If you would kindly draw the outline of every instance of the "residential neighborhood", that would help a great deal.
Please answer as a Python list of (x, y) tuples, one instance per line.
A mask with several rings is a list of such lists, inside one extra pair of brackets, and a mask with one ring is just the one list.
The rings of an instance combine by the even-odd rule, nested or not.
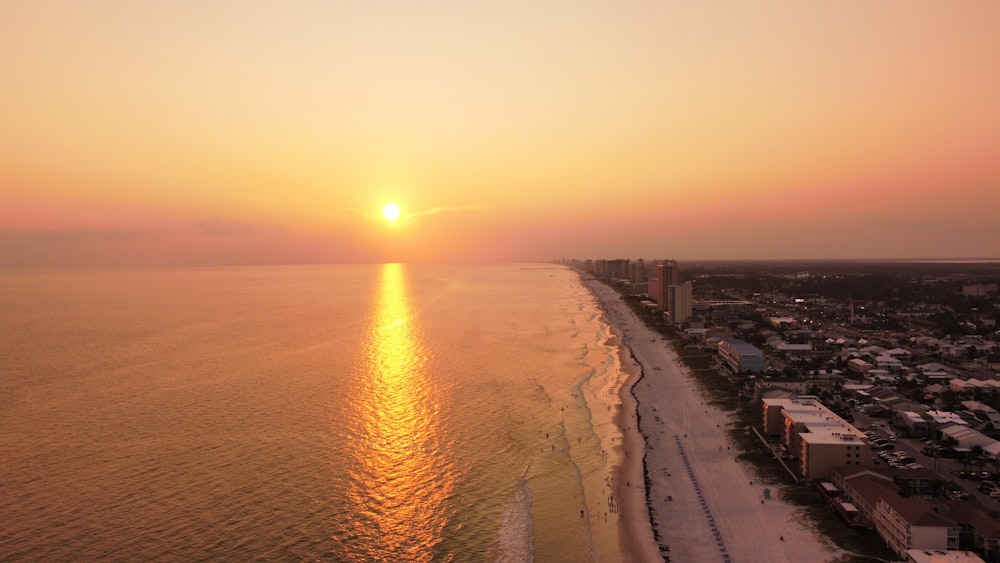
[[(848, 525), (873, 529), (903, 561), (912, 550), (970, 551), (983, 561), (1000, 562), (1000, 332), (997, 328), (1000, 265), (993, 263), (700, 263), (648, 260), (593, 260), (570, 264), (612, 284), (656, 325), (688, 349), (698, 349), (711, 358), (720, 376), (734, 383), (740, 395), (759, 407), (759, 431), (794, 478), (813, 483)], [(681, 292), (690, 290), (690, 309), (681, 299), (669, 300), (662, 296)]]

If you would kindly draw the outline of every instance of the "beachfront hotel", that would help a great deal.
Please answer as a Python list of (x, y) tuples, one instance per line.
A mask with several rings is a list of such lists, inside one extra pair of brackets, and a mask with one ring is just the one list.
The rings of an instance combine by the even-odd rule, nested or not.
[(657, 303), (661, 310), (667, 311), (667, 298), (670, 286), (675, 285), (679, 283), (679, 269), (675, 260), (666, 260), (656, 264), (656, 275), (648, 280), (648, 286), (650, 298)]
[(871, 450), (865, 435), (813, 397), (800, 397), (795, 399), (766, 398), (762, 400), (763, 427), (767, 434), (781, 437), (788, 455), (799, 460), (802, 476), (811, 479), (828, 479), (833, 468), (847, 466), (872, 466)]
[(667, 313), (669, 322), (676, 324), (680, 324), (690, 319), (693, 313), (693, 287), (692, 282), (688, 281), (681, 284), (672, 285), (667, 287)]
[(693, 286), (691, 281), (680, 283), (680, 270), (675, 260), (667, 260), (656, 264), (656, 277), (648, 280), (647, 288), (651, 298), (665, 314), (665, 318), (672, 324), (680, 324), (690, 319), (693, 313)]

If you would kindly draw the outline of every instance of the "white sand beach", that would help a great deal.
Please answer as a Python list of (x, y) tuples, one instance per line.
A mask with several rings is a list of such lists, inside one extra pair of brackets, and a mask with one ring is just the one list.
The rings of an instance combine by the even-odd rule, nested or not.
[[(776, 490), (765, 500), (766, 485), (756, 481), (751, 467), (736, 461), (737, 452), (725, 435), (729, 414), (707, 404), (696, 384), (673, 350), (658, 335), (643, 324), (612, 288), (584, 276), (583, 282), (596, 297), (622, 345), (622, 365), (632, 375), (622, 391), (621, 427), (624, 433), (625, 461), (617, 476), (627, 543), (636, 558), (643, 561), (662, 561), (661, 552), (675, 561), (728, 561), (819, 562), (830, 560), (843, 553), (800, 522), (796, 507), (776, 499)], [(643, 480), (643, 453), (648, 470), (650, 512)], [(637, 415), (641, 416), (641, 433), (637, 423)], [(656, 541), (652, 525), (660, 536)]]

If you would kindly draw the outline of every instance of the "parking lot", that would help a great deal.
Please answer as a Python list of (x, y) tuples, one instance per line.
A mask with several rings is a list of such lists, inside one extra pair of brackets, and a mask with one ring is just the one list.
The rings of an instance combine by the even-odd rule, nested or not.
[(991, 472), (993, 463), (987, 463), (980, 472), (980, 465), (971, 466), (976, 471), (967, 471), (968, 466), (960, 460), (943, 457), (934, 457), (925, 454), (926, 449), (935, 445), (928, 439), (900, 437), (886, 419), (870, 417), (866, 413), (855, 411), (851, 411), (855, 418), (854, 425), (868, 434), (872, 448), (873, 458), (877, 466), (910, 469), (926, 468), (937, 472), (944, 480), (953, 482), (957, 491), (949, 496), (955, 499), (976, 499), (988, 508), (995, 509), (1000, 506), (1000, 478)]

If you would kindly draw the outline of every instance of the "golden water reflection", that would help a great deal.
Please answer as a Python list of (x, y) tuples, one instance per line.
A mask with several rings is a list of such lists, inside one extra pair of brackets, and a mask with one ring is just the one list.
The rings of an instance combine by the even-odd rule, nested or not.
[(454, 475), (444, 450), (446, 445), (440, 420), (440, 407), (433, 382), (427, 371), (428, 356), (420, 341), (419, 326), (410, 308), (404, 267), (399, 264), (387, 264), (382, 267), (379, 292), (373, 310), (359, 376), (360, 391), (354, 401), (356, 444), (348, 464), (350, 476), (349, 499), (350, 513), (364, 516), (355, 521), (347, 549), (355, 560), (410, 561), (428, 561), (435, 557), (434, 548), (439, 542), (449, 514), (448, 500), (454, 487)]

